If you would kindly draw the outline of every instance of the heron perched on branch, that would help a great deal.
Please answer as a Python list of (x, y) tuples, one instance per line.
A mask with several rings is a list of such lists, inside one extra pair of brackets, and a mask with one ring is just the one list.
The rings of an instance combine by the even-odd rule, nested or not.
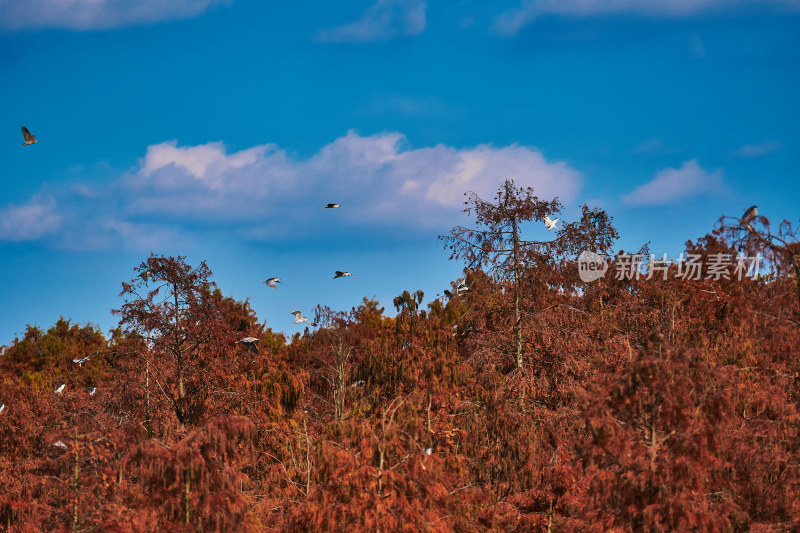
[(35, 137), (24, 125), (21, 129), (25, 142), (21, 146), (31, 145), (39, 142)]
[(746, 210), (743, 215), (740, 222), (741, 226), (745, 226), (750, 227), (750, 223), (755, 219), (758, 213), (757, 206), (753, 205)]

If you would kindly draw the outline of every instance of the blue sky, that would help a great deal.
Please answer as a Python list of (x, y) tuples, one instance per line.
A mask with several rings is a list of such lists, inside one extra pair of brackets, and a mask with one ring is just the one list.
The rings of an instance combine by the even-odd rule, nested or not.
[[(774, 221), (799, 219), (800, 7), (791, 0), (511, 0), (504, 2), (381, 0), (270, 3), (252, 0), (105, 1), (0, 0), (0, 176), (5, 194), (0, 199), (0, 344), (7, 344), (30, 323), (47, 328), (61, 316), (108, 329), (117, 323), (108, 311), (121, 305), (120, 284), (148, 254), (186, 255), (191, 265), (206, 259), (223, 293), (250, 302), (269, 327), (291, 333), (292, 309), (310, 314), (317, 303), (345, 310), (374, 295), (392, 313), (391, 299), (405, 290), (423, 289), (428, 301), (460, 275), (461, 265), (451, 261), (435, 237), (470, 221), (460, 212), (463, 192), (471, 189), (489, 198), (507, 176), (547, 198), (558, 195), (566, 206), (561, 218), (572, 219), (583, 202), (608, 210), (622, 235), (620, 247), (635, 249), (649, 239), (651, 252), (677, 256), (686, 241), (706, 234), (722, 214), (739, 216), (750, 204)], [(39, 144), (20, 148), (22, 124), (39, 137)], [(283, 279), (277, 292), (258, 283), (272, 275)], [(332, 281), (333, 270), (349, 270), (358, 276)], [(548, 238), (543, 227), (531, 226), (531, 237)], [(322, 211), (322, 206), (335, 200), (342, 208)]]

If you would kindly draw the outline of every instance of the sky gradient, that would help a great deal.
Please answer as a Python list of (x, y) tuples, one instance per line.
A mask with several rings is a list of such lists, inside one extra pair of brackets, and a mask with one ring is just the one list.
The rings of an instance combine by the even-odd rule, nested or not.
[[(454, 225), (471, 223), (460, 210), (467, 189), (489, 198), (506, 177), (533, 188), (541, 198), (559, 197), (565, 206), (560, 218), (573, 221), (582, 203), (607, 209), (621, 234), (619, 247), (634, 250), (649, 240), (652, 253), (678, 256), (685, 241), (707, 234), (722, 214), (738, 216), (752, 203), (774, 222), (800, 219), (800, 104), (800, 8), (789, 0), (539, 0), (498, 2), (386, 0), (272, 4), (253, 0), (93, 1), (0, 0), (0, 67), (1, 79), (0, 177), (5, 194), (0, 200), (0, 297), (0, 345), (9, 343), (31, 323), (47, 329), (61, 316), (107, 330), (117, 324), (109, 309), (120, 307), (120, 284), (148, 254), (185, 255), (192, 266), (205, 259), (224, 294), (249, 301), (268, 326), (291, 334), (294, 308), (309, 315), (318, 303), (345, 310), (375, 295), (392, 315), (391, 299), (405, 290), (424, 290), (428, 302), (459, 276), (462, 266), (450, 260), (436, 237)], [(23, 124), (41, 141), (21, 148)], [(273, 275), (283, 280), (277, 291), (258, 283)], [(549, 238), (543, 226), (530, 225), (531, 238)], [(357, 277), (332, 280), (334, 270), (350, 270)], [(328, 201), (343, 204), (338, 210), (321, 210)]]

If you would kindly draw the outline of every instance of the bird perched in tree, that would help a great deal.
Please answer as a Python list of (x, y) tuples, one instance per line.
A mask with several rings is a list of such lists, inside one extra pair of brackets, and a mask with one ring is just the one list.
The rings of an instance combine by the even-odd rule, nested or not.
[(57, 394), (62, 394), (64, 389), (65, 389), (65, 384), (61, 384), (54, 392)]
[(88, 361), (91, 357), (95, 355), (100, 352), (94, 352), (94, 353), (79, 359), (73, 359), (73, 362), (78, 364), (80, 367), (84, 363)]
[(322, 208), (325, 209), (329, 209), (336, 208), (340, 207), (340, 204), (336, 203), (328, 203), (327, 205)]
[(65, 443), (64, 443), (60, 440), (59, 440), (54, 443), (53, 444), (54, 447), (58, 447), (64, 449), (68, 448), (67, 447)]
[(2, 413), (5, 409), (5, 404), (3, 403), (4, 404), (0, 404), (0, 413)]
[(265, 283), (268, 287), (274, 288), (272, 289), (277, 289), (277, 283), (281, 282), (280, 281), (280, 278), (276, 277), (271, 277), (261, 283)]
[(548, 216), (544, 216), (543, 221), (548, 230), (549, 231), (555, 228), (556, 227), (556, 223), (561, 219), (557, 218), (552, 221)]
[(301, 311), (297, 310), (290, 313), (295, 317), (293, 324), (297, 324), (302, 322), (306, 322), (309, 320), (307, 317), (303, 317)]
[(749, 227), (751, 222), (755, 219), (758, 213), (756, 204), (746, 210), (743, 215), (741, 219), (741, 225)]
[(36, 144), (35, 143), (39, 142), (35, 137), (27, 128), (23, 126), (21, 129), (25, 141), (21, 146)]
[(456, 288), (456, 295), (460, 295), (468, 291), (468, 287), (465, 282), (460, 282)]
[(97, 388), (96, 387), (92, 387), (89, 391), (89, 395), (92, 396), (96, 393)]
[(342, 277), (347, 277), (352, 276), (352, 274), (348, 272), (344, 271), (335, 271), (335, 276), (332, 278), (335, 279)]
[(236, 342), (242, 343), (249, 350), (254, 353), (258, 354), (258, 349), (256, 345), (258, 338), (252, 337), (245, 337)]

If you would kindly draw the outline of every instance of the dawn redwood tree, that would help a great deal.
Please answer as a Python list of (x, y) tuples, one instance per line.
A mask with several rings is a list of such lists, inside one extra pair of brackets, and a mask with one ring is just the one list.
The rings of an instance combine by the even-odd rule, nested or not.
[[(787, 219), (781, 222), (776, 233), (772, 232), (769, 219), (764, 216), (759, 216), (749, 222), (730, 216), (722, 216), (714, 234), (721, 235), (726, 242), (747, 257), (754, 257), (759, 253), (765, 261), (763, 266), (771, 268), (777, 278), (784, 283), (789, 282), (793, 287), (795, 302), (788, 305), (794, 308), (794, 312), (789, 311), (788, 315), (767, 316), (792, 323), (800, 328), (800, 221), (795, 228)], [(793, 280), (786, 280), (793, 276)]]
[(230, 370), (231, 361), (225, 361), (224, 354), (228, 351), (232, 352), (236, 338), (234, 329), (217, 306), (219, 299), (214, 296), (215, 283), (210, 281), (211, 271), (204, 262), (194, 269), (184, 261), (184, 257), (151, 256), (134, 269), (139, 275), (128, 283), (123, 282), (121, 295), (125, 300), (121, 308), (112, 312), (120, 316), (120, 327), (144, 337), (148, 343), (145, 353), (148, 376), (152, 372), (155, 383), (170, 405), (181, 426), (188, 422), (196, 422), (204, 410), (206, 401), (215, 383)]
[(522, 348), (520, 297), (520, 281), (523, 261), (529, 248), (543, 246), (544, 242), (523, 240), (521, 236), (521, 223), (533, 220), (540, 220), (549, 215), (560, 210), (562, 206), (558, 199), (544, 201), (533, 195), (533, 188), (524, 189), (515, 187), (513, 180), (506, 180), (495, 195), (495, 203), (487, 202), (473, 192), (465, 193), (471, 206), (463, 209), (468, 215), (474, 212), (478, 228), (454, 227), (449, 235), (439, 237), (452, 252), (451, 259), (464, 259), (469, 269), (476, 269), (486, 265), (490, 266), (490, 272), (501, 280), (511, 280), (513, 284), (514, 312), (514, 333), (516, 341), (516, 350), (515, 361), (518, 368), (523, 366)]

